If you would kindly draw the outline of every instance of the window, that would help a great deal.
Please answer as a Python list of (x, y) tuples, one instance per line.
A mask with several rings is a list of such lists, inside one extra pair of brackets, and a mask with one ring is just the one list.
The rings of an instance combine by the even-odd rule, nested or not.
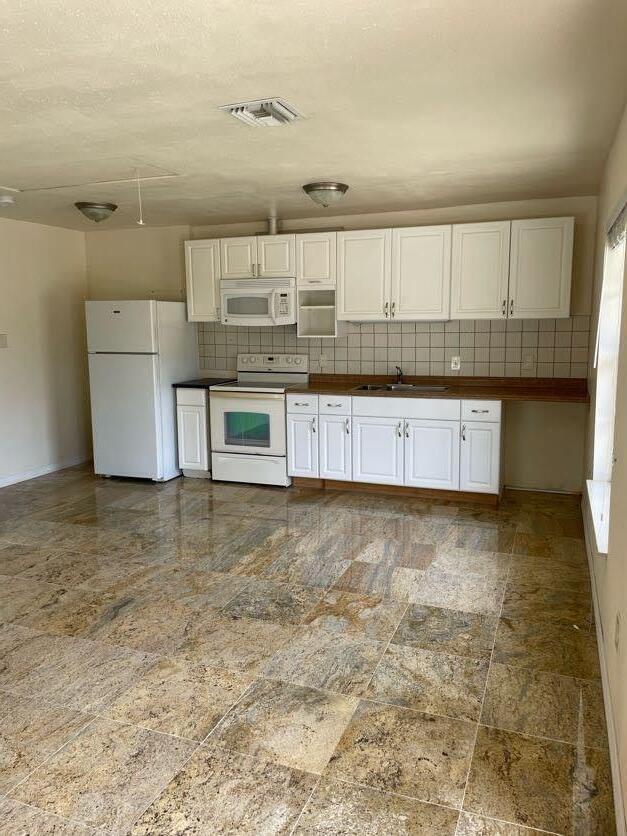
[(625, 228), (627, 220), (627, 205), (618, 215), (608, 232), (604, 257), (603, 277), (594, 365), (597, 370), (594, 425), (593, 480), (588, 483), (588, 494), (599, 552), (607, 554), (609, 527), (609, 514), (613, 457), (615, 413), (620, 338), (623, 285), (624, 281), (626, 244), (625, 239)]

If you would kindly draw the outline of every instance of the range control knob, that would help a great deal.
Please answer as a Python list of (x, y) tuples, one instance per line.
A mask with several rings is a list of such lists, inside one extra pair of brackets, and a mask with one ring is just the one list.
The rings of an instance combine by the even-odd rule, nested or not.
[(287, 356), (286, 361), (287, 364), (291, 364), (293, 363), (293, 359), (291, 356)]
[(302, 364), (302, 357), (295, 357), (294, 360), (295, 364), (299, 365)]
[(255, 356), (251, 356), (248, 358), (248, 362), (252, 364), (256, 363), (256, 358)]

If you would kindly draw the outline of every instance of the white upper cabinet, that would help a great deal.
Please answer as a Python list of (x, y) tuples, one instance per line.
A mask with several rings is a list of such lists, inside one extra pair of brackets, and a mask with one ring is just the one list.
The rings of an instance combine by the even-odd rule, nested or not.
[(451, 226), (431, 226), (399, 229), (392, 230), (392, 275), (390, 316), (399, 320), (447, 320), (450, 316)]
[(219, 321), (220, 242), (218, 238), (213, 240), (185, 241), (186, 280), (188, 321)]
[(290, 278), (295, 277), (295, 234), (290, 234), (257, 236), (257, 268), (256, 275), (261, 277), (284, 278)]
[(511, 243), (508, 316), (512, 318), (557, 318), (570, 316), (570, 304), (574, 221), (573, 217), (511, 221)]
[(365, 230), (337, 233), (337, 320), (380, 320), (389, 317), (391, 273), (391, 229), (383, 230)]
[(323, 233), (300, 234), (296, 235), (296, 278), (299, 286), (336, 285), (336, 249), (337, 237), (335, 232), (321, 232)]
[(507, 316), (509, 263), (510, 221), (453, 225), (451, 301), (451, 319), (499, 318)]
[(257, 236), (248, 236), (247, 237), (227, 238), (221, 239), (221, 278), (226, 279), (254, 278), (257, 273)]

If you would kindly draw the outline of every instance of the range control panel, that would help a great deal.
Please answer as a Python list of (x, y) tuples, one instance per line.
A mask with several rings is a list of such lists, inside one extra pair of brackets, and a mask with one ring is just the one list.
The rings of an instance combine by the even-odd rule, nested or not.
[(239, 354), (237, 360), (237, 371), (292, 372), (308, 373), (308, 355), (288, 354)]

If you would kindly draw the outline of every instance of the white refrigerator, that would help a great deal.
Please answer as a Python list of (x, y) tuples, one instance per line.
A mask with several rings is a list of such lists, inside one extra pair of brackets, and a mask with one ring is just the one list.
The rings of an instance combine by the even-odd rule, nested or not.
[(95, 473), (100, 475), (134, 477), (165, 481), (180, 475), (177, 459), (175, 392), (171, 384), (198, 376), (197, 334), (195, 324), (187, 322), (185, 303), (143, 300), (139, 301), (86, 301), (87, 333)]

